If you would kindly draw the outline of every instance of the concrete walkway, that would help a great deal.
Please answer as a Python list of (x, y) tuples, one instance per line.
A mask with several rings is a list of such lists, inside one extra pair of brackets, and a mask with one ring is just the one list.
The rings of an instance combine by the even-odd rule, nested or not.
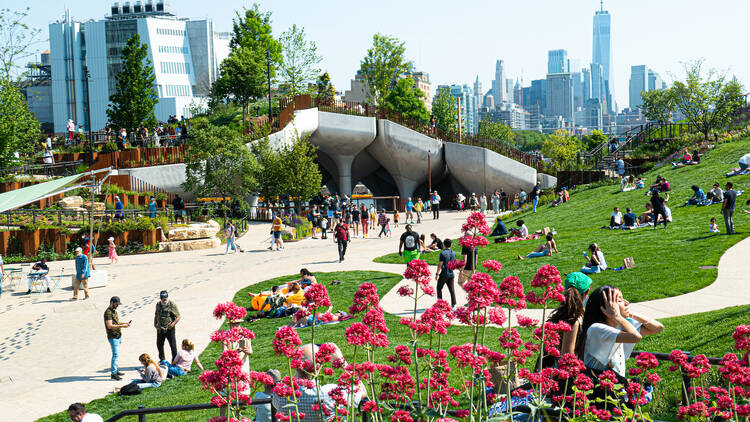
[[(314, 272), (349, 270), (374, 270), (401, 273), (405, 266), (373, 263), (372, 258), (397, 250), (398, 239), (356, 238), (351, 242), (345, 263), (338, 264), (336, 247), (332, 240), (309, 240), (287, 244), (284, 252), (267, 251), (269, 224), (254, 224), (238, 242), (247, 252), (224, 257), (223, 249), (170, 253), (123, 256), (118, 264), (109, 266), (107, 258), (97, 259), (97, 269), (108, 269), (110, 281), (107, 287), (92, 289), (91, 299), (71, 302), (70, 286), (50, 294), (24, 296), (25, 286), (4, 294), (0, 300), (0, 397), (0, 419), (23, 421), (31, 420), (66, 409), (74, 401), (86, 402), (103, 396), (136, 376), (137, 356), (144, 352), (157, 357), (153, 316), (159, 290), (166, 289), (181, 311), (182, 319), (177, 328), (177, 339), (190, 338), (201, 351), (209, 343), (209, 335), (220, 323), (209, 316), (217, 302), (230, 300), (239, 288), (271, 278), (294, 273), (304, 266)], [(750, 239), (746, 239), (729, 250), (721, 259), (718, 280), (710, 286), (688, 295), (638, 304), (646, 312), (659, 317), (707, 311), (729, 306), (750, 303), (750, 278), (743, 277), (744, 259), (750, 250)], [(126, 375), (123, 381), (114, 382), (109, 379), (110, 352), (103, 326), (103, 314), (112, 295), (119, 295), (123, 302), (119, 309), (122, 321), (133, 321), (131, 328), (124, 329), (120, 364)], [(467, 214), (443, 212), (438, 222), (429, 218), (414, 228), (421, 233), (436, 233), (441, 237), (456, 237)], [(387, 311), (396, 314), (409, 313), (414, 304), (390, 291), (383, 297), (382, 304)], [(50, 263), (51, 274), (58, 274), (61, 267), (69, 274), (74, 267), (72, 260)], [(431, 305), (435, 299), (427, 298), (419, 303), (421, 309)], [(394, 230), (399, 236), (402, 230), (400, 226)], [(459, 292), (459, 303), (466, 302)]]

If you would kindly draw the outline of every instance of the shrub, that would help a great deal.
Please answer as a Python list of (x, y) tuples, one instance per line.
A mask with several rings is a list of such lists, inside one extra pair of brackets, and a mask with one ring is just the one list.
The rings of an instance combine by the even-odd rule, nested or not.
[(101, 152), (104, 153), (109, 153), (118, 151), (118, 147), (116, 143), (111, 141), (106, 143), (101, 147)]

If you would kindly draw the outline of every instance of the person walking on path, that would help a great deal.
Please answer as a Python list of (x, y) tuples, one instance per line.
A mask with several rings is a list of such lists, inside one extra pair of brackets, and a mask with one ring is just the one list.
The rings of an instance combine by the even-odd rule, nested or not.
[(442, 290), (443, 286), (447, 286), (450, 296), (451, 304), (452, 308), (456, 306), (456, 299), (454, 287), (454, 271), (448, 267), (456, 260), (456, 255), (451, 249), (452, 240), (450, 238), (446, 238), (443, 242), (443, 249), (440, 253), (436, 274), (437, 286), (437, 296), (439, 300), (442, 299)]
[(151, 195), (149, 202), (148, 208), (149, 212), (149, 217), (152, 218), (156, 218), (157, 212), (157, 205), (154, 197), (152, 196)]
[(174, 216), (175, 222), (179, 219), (182, 223), (186, 223), (185, 210), (185, 204), (183, 199), (177, 194), (174, 199), (172, 203), (174, 212)]
[(529, 195), (530, 199), (532, 199), (533, 203), (533, 212), (536, 214), (538, 201), (541, 194), (541, 190), (540, 183), (538, 180), (536, 184)]
[(420, 255), (419, 246), (419, 234), (412, 230), (412, 225), (408, 224), (405, 226), (406, 231), (401, 236), (399, 244), (399, 255), (403, 257), (404, 263), (407, 264), (415, 259), (419, 259)]
[(411, 197), (409, 197), (405, 206), (406, 213), (405, 222), (410, 224), (414, 224), (413, 217), (414, 219), (413, 212), (414, 204), (412, 201)]
[[(459, 286), (463, 288), (464, 284), (468, 281), (470, 281), (475, 272), (477, 257), (477, 248), (475, 247), (462, 246), (462, 250), (461, 252), (464, 265), (460, 270), (459, 275), (458, 282)], [(466, 236), (470, 236), (468, 233)]]
[(439, 219), (439, 209), (441, 198), (437, 191), (434, 191), (431, 198), (431, 204), (433, 216), (433, 219)]
[(283, 222), (280, 217), (278, 213), (274, 215), (272, 222), (272, 244), (269, 248), (269, 250), (273, 250), (273, 246), (276, 245), (276, 250), (280, 250), (283, 249), (282, 230), (283, 226)]
[(121, 302), (119, 296), (113, 296), (110, 300), (109, 306), (105, 311), (104, 316), (105, 328), (108, 341), (110, 345), (112, 354), (110, 371), (111, 373), (111, 379), (119, 381), (124, 374), (118, 370), (118, 360), (122, 341), (121, 334), (121, 329), (130, 327), (130, 322), (120, 323), (118, 314), (116, 310)]
[(239, 251), (235, 244), (236, 234), (236, 229), (231, 220), (227, 220), (225, 231), (226, 239), (226, 244), (225, 255), (227, 255), (231, 247), (235, 254)]
[(499, 193), (496, 189), (493, 194), (491, 200), (492, 205), (494, 214), (498, 214), (499, 213), (500, 205), (500, 198)]
[(725, 187), (724, 196), (724, 200), (722, 204), (722, 208), (721, 213), (723, 214), (726, 228), (726, 234), (735, 234), (733, 217), (737, 195), (737, 191), (733, 189), (733, 182), (727, 182)]
[(334, 228), (334, 232), (333, 241), (337, 243), (339, 258), (339, 263), (341, 263), (345, 258), (348, 243), (350, 239), (349, 227), (344, 221), (339, 221)]
[(168, 299), (168, 293), (165, 289), (160, 292), (160, 300), (156, 305), (154, 320), (154, 326), (157, 331), (157, 338), (156, 343), (160, 362), (165, 360), (164, 347), (164, 341), (168, 340), (172, 356), (171, 362), (173, 361), (178, 351), (176, 342), (175, 327), (181, 318), (177, 305), (172, 301)]
[(387, 224), (387, 217), (385, 213), (385, 212), (384, 208), (379, 214), (378, 216), (377, 223), (381, 228), (381, 230), (378, 236), (379, 239), (382, 235), (386, 234)]
[(115, 196), (115, 219), (123, 220), (124, 218), (124, 208), (119, 196)]
[(359, 237), (359, 230), (361, 218), (361, 213), (359, 209), (359, 208), (354, 205), (353, 204), (351, 208), (352, 226), (355, 237)]
[(97, 414), (92, 413), (88, 413), (84, 404), (80, 403), (73, 403), (68, 408), (68, 415), (71, 421), (76, 422), (104, 422), (101, 416)]
[(83, 285), (83, 289), (85, 294), (85, 299), (89, 299), (88, 282), (90, 275), (89, 265), (87, 256), (83, 254), (83, 250), (79, 247), (75, 249), (75, 259), (76, 275), (73, 284), (73, 295), (72, 300), (77, 300), (80, 285)]
[(109, 253), (110, 265), (111, 265), (118, 262), (119, 258), (116, 249), (116, 245), (114, 241), (114, 237), (110, 237), (108, 238), (109, 248)]
[(488, 204), (486, 194), (483, 192), (480, 198), (480, 209), (482, 213), (482, 214), (486, 214)]
[(369, 220), (370, 220), (368, 212), (363, 203), (360, 207), (362, 230), (363, 239), (368, 237)]
[(416, 214), (417, 218), (417, 224), (421, 223), (422, 212), (424, 209), (424, 204), (421, 198), (418, 198), (418, 200), (416, 204), (414, 204), (414, 210)]

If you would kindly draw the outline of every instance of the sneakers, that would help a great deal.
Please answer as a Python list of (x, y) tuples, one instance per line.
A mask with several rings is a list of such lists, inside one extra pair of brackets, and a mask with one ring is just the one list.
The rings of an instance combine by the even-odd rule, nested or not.
[(31, 290), (30, 289), (24, 294), (27, 295), (31, 294)]
[(122, 380), (122, 377), (116, 373), (111, 373), (111, 377), (109, 377), (113, 380), (117, 380), (118, 381)]
[(118, 370), (116, 373), (116, 375), (120, 376), (125, 375), (124, 373)]

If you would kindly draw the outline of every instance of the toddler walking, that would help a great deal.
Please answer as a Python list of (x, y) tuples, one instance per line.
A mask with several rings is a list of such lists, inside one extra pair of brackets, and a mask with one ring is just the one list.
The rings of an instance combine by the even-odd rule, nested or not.
[(116, 247), (116, 245), (114, 241), (114, 237), (110, 237), (108, 238), (109, 248), (109, 254), (110, 264), (113, 264), (118, 262), (119, 258), (117, 254)]

